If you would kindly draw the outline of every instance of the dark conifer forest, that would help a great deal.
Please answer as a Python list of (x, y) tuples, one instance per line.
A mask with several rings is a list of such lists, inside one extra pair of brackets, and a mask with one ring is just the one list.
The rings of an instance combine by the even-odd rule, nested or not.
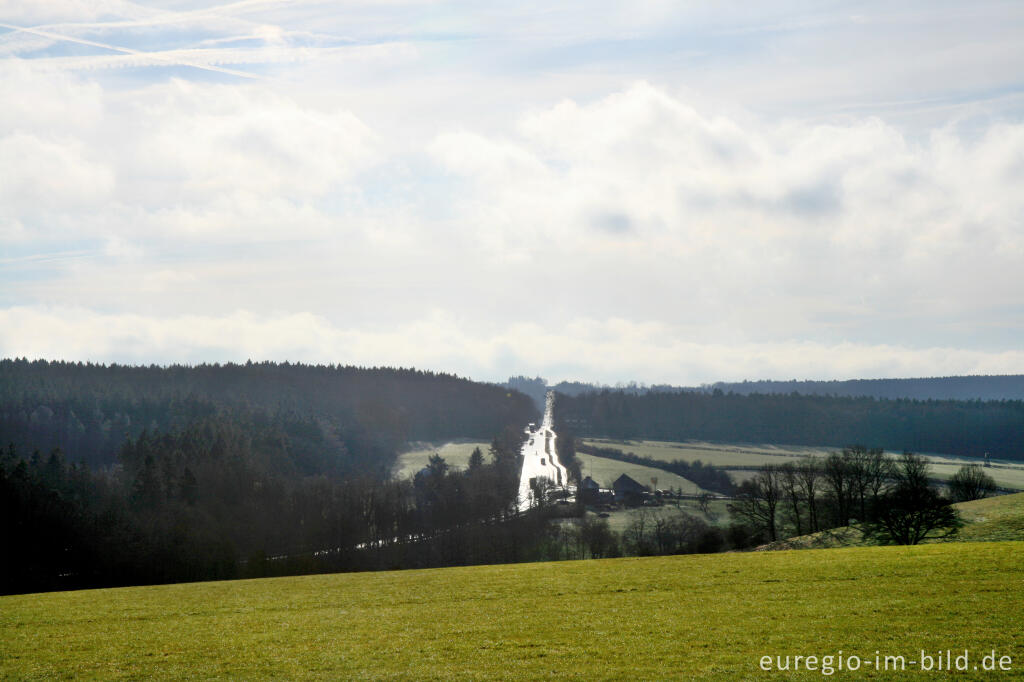
[(556, 403), (556, 417), (569, 425), (578, 437), (606, 437), (618, 439), (697, 440), (827, 446), (841, 446), (847, 443), (866, 443), (889, 450), (947, 454), (980, 457), (987, 453), (996, 458), (1024, 459), (1024, 400), (975, 401), (887, 399), (800, 395), (670, 392), (652, 392), (637, 395), (606, 390), (573, 396), (560, 395)]
[[(280, 363), (145, 367), (14, 360), (0, 360), (0, 500), (4, 553), (0, 590), (10, 592), (372, 568), (420, 566), (520, 559), (516, 542), (503, 543), (501, 534), (518, 531), (515, 522), (498, 531), (484, 527), (514, 508), (522, 427), (537, 417), (531, 399), (517, 392), (448, 375), (404, 369), (312, 366)], [(490, 456), (469, 471), (449, 471), (443, 466), (410, 482), (390, 478), (397, 452), (409, 441), (442, 441), (453, 437), (491, 440)], [(471, 534), (485, 534), (487, 541), (467, 542)]]

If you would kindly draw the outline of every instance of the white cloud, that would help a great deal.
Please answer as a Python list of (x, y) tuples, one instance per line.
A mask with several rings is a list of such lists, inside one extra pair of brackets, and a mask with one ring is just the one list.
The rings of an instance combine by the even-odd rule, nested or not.
[(20, 225), (19, 233), (23, 231), (23, 224), (37, 220), (46, 207), (57, 205), (68, 212), (94, 209), (108, 200), (114, 185), (114, 176), (111, 169), (89, 158), (89, 151), (75, 140), (54, 140), (42, 139), (26, 133), (17, 132), (0, 138), (0, 225)]
[[(691, 382), (732, 378), (930, 374), (1015, 367), (1024, 312), (1024, 127), (1018, 82), (1020, 10), (984, 2), (965, 8), (861, 4), (857, 17), (800, 2), (704, 6), (649, 2), (627, 8), (590, 3), (467, 10), (447, 3), (258, 2), (211, 6), (175, 2), (160, 10), (128, 3), (4, 3), (0, 17), (56, 35), (138, 51), (114, 56), (96, 46), (19, 32), (0, 34), (0, 306), (9, 321), (51, 331), (4, 340), (8, 352), (73, 357), (156, 359), (270, 357), (421, 365), (482, 375), (533, 370), (570, 378)], [(205, 65), (259, 64), (264, 80), (250, 83), (207, 71), (153, 68), (178, 62)]]
[(347, 111), (323, 111), (305, 107), (257, 86), (201, 86), (173, 80), (170, 85), (157, 87), (125, 117), (139, 125), (137, 130), (139, 147), (134, 162), (144, 166), (151, 176), (165, 175), (189, 197), (205, 198), (225, 192), (250, 191), (288, 197), (318, 196), (374, 160), (373, 141), (369, 128)]
[[(20, 64), (0, 70), (0, 93), (8, 94), (13, 105), (0, 114), (0, 165), (3, 175), (3, 218), (7, 226), (19, 225), (19, 235), (44, 239), (185, 238), (210, 237), (220, 233), (247, 235), (323, 233), (330, 228), (310, 203), (330, 193), (339, 200), (356, 198), (351, 179), (383, 159), (375, 134), (350, 112), (335, 106), (308, 106), (259, 85), (196, 84), (174, 79), (133, 92), (131, 97), (100, 90), (96, 84), (45, 68)], [(67, 116), (68, 106), (75, 106), (80, 115)]]
[[(592, 272), (613, 274), (628, 288), (632, 274), (659, 272), (659, 291), (634, 290), (638, 317), (656, 315), (650, 300), (668, 297), (681, 303), (660, 316), (676, 322), (698, 315), (711, 328), (732, 310), (740, 312), (739, 331), (745, 337), (761, 334), (814, 333), (813, 324), (802, 317), (862, 309), (861, 318), (920, 312), (921, 303), (957, 313), (980, 306), (1015, 303), (1024, 287), (1024, 273), (1015, 271), (1024, 241), (1024, 194), (1020, 194), (1024, 125), (1001, 123), (976, 140), (961, 139), (949, 130), (939, 130), (923, 142), (914, 142), (876, 117), (845, 124), (770, 123), (703, 114), (657, 88), (644, 83), (585, 105), (569, 101), (525, 117), (518, 136), (492, 139), (466, 134), (439, 137), (432, 148), (440, 164), (465, 177), (467, 191), (460, 194), (460, 223), (488, 225), (488, 238), (498, 244), (553, 251), (562, 259), (591, 259)], [(701, 281), (700, 300), (693, 300), (693, 280)]]
[[(520, 370), (556, 378), (577, 379), (583, 371), (588, 379), (612, 383), (630, 378), (653, 383), (689, 384), (754, 377), (784, 379), (796, 378), (912, 376), (1011, 373), (1024, 363), (1024, 350), (990, 352), (937, 346), (917, 348), (885, 344), (787, 342), (771, 343), (695, 343), (681, 340), (681, 331), (665, 324), (613, 318), (609, 320), (573, 319), (561, 331), (523, 321), (495, 334), (473, 333), (445, 314), (437, 312), (385, 331), (347, 329), (309, 312), (262, 316), (241, 310), (221, 317), (186, 315), (170, 317), (96, 313), (81, 308), (0, 308), (0, 355), (100, 361), (166, 362), (235, 361), (270, 358), (295, 361), (440, 368), (486, 380), (497, 380)], [(146, 285), (175, 284), (182, 276), (174, 273), (155, 273)]]
[(100, 85), (54, 69), (41, 68), (36, 64), (27, 60), (5, 59), (0, 61), (0, 99), (5, 103), (0, 109), (0, 132), (24, 132), (37, 134), (82, 135), (99, 124), (103, 115), (103, 90)]

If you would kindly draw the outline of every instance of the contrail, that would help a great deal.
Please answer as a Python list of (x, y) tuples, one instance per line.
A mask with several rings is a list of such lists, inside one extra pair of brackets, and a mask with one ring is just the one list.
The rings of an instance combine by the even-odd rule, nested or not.
[(71, 42), (96, 47), (130, 55), (147, 57), (165, 62), (169, 64), (188, 66), (199, 69), (226, 74), (249, 79), (262, 80), (260, 76), (242, 71), (191, 61), (170, 58), (157, 53), (131, 49), (102, 43), (85, 39), (68, 36), (38, 29), (21, 27), (0, 22), (0, 27), (36, 35), (56, 40)]
[(106, 29), (140, 27), (182, 23), (196, 18), (215, 17), (252, 24), (250, 20), (240, 19), (231, 15), (230, 11), (243, 10), (252, 7), (258, 8), (281, 4), (291, 4), (296, 0), (239, 0), (239, 1), (223, 5), (184, 11), (174, 12), (166, 11), (158, 15), (142, 19), (133, 19), (114, 21), (61, 23), (43, 25), (43, 29), (47, 26), (73, 26), (81, 28), (102, 28)]
[(0, 265), (14, 265), (34, 263), (49, 262), (77, 259), (94, 255), (98, 252), (83, 249), (77, 251), (67, 251), (33, 254), (19, 257), (7, 258), (0, 258)]

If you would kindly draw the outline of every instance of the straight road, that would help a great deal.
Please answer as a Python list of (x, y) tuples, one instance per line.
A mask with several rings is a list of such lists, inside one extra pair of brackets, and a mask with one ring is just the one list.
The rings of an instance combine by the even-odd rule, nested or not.
[(555, 487), (568, 488), (568, 478), (566, 470), (558, 461), (555, 447), (557, 436), (553, 429), (553, 411), (554, 393), (550, 390), (546, 396), (546, 405), (542, 425), (532, 430), (528, 430), (529, 437), (522, 450), (523, 462), (519, 491), (519, 511), (525, 511), (531, 508), (534, 503), (531, 480), (548, 479)]

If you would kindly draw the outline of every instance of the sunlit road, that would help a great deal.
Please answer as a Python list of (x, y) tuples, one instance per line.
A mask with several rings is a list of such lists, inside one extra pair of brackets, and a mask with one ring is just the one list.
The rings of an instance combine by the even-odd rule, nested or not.
[(524, 511), (533, 506), (533, 490), (531, 486), (531, 479), (546, 478), (559, 487), (568, 487), (567, 470), (558, 462), (555, 445), (556, 435), (553, 429), (553, 409), (554, 393), (549, 391), (546, 396), (546, 406), (542, 424), (530, 433), (529, 437), (522, 450), (523, 462), (519, 491), (519, 510)]

